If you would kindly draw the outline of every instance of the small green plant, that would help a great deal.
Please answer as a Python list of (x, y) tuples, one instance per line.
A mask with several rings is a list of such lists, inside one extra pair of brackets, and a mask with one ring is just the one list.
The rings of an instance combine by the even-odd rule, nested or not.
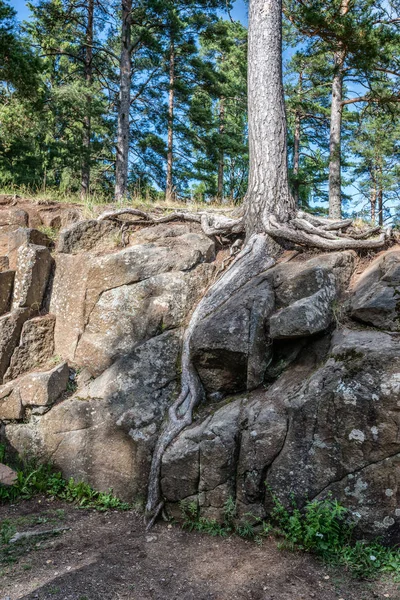
[(59, 233), (57, 229), (49, 226), (48, 226), (43, 225), (38, 227), (38, 230), (44, 234), (51, 240), (54, 242), (57, 238)]
[(7, 519), (6, 519), (1, 522), (0, 527), (0, 540), (2, 544), (8, 544), (10, 540), (13, 536), (15, 534), (16, 530), (15, 526)]
[[(128, 510), (132, 507), (127, 503), (123, 502), (113, 495), (112, 488), (106, 492), (101, 492), (93, 489), (89, 484), (82, 482), (77, 482), (71, 477), (67, 482), (60, 472), (55, 471), (51, 465), (45, 464), (38, 464), (34, 461), (20, 461), (17, 466), (17, 479), (13, 486), (6, 486), (0, 485), (0, 503), (4, 504), (22, 499), (29, 499), (40, 493), (74, 503), (82, 507), (104, 511), (112, 509)], [(5, 454), (4, 448), (0, 447), (0, 453)]]
[(270, 490), (274, 506), (270, 521), (263, 521), (249, 514), (250, 520), (237, 520), (236, 505), (233, 498), (228, 498), (224, 506), (224, 518), (222, 523), (201, 516), (198, 502), (181, 502), (180, 506), (183, 519), (183, 527), (191, 531), (195, 530), (215, 536), (224, 536), (235, 534), (248, 539), (253, 539), (258, 544), (262, 543), (263, 538), (273, 535), (281, 539), (278, 546), (292, 551), (301, 550), (315, 554), (329, 564), (343, 567), (358, 578), (374, 579), (384, 573), (391, 573), (396, 581), (400, 581), (400, 548), (388, 548), (376, 541), (372, 542), (354, 541), (353, 536), (354, 524), (351, 513), (337, 501), (330, 496), (324, 500), (308, 502), (301, 511), (292, 497), (289, 510)]
[(215, 536), (219, 536), (226, 537), (227, 535), (236, 534), (242, 537), (254, 538), (254, 531), (252, 525), (248, 522), (242, 522), (236, 523), (236, 505), (233, 498), (229, 497), (225, 503), (223, 509), (224, 520), (221, 524), (215, 519), (210, 519), (200, 516), (200, 510), (196, 501), (188, 502), (181, 502), (180, 507), (183, 519), (183, 527), (191, 531), (195, 530)]
[(391, 572), (396, 579), (400, 578), (400, 553), (398, 548), (389, 548), (384, 546), (377, 541), (372, 542), (354, 541), (353, 536), (354, 524), (351, 513), (330, 496), (324, 500), (308, 502), (301, 512), (292, 498), (291, 510), (286, 509), (276, 496), (272, 494), (274, 508), (271, 514), (272, 524), (268, 530), (284, 540), (281, 546), (292, 550), (303, 550), (316, 554), (327, 563), (343, 567), (357, 577), (372, 579), (377, 577), (384, 572)]

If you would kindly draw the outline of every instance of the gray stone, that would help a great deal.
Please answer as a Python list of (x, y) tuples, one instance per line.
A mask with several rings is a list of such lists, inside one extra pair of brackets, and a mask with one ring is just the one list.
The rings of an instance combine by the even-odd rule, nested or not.
[(197, 325), (191, 340), (191, 350), (194, 364), (208, 393), (216, 392), (229, 393), (255, 388), (262, 383), (265, 370), (270, 358), (267, 323), (274, 307), (274, 294), (268, 274), (255, 278), (230, 298), (226, 303)]
[[(121, 353), (121, 348), (125, 352), (164, 329), (179, 325), (187, 315), (208, 283), (215, 267), (203, 264), (214, 257), (214, 243), (198, 230), (194, 232), (165, 226), (152, 227), (153, 234), (157, 228), (158, 239), (149, 241), (142, 236), (135, 240), (137, 244), (109, 255), (88, 258), (86, 254), (73, 255), (60, 253), (56, 255), (56, 267), (49, 312), (56, 314), (55, 341), (55, 352), (67, 359), (79, 363), (80, 358), (96, 375)], [(91, 353), (91, 364), (87, 365), (86, 351)], [(116, 323), (118, 330), (118, 335), (112, 330)], [(145, 331), (145, 322), (150, 329)], [(123, 303), (116, 309), (118, 301)], [(109, 306), (115, 307), (110, 312)], [(175, 237), (169, 234), (175, 232)]]
[[(6, 425), (6, 438), (18, 452), (41, 457), (45, 460), (50, 460), (63, 471), (64, 476), (87, 481), (97, 489), (107, 491), (111, 486), (116, 495), (129, 501), (145, 497), (152, 450), (156, 441), (158, 429), (177, 386), (176, 376), (177, 362), (180, 349), (180, 338), (173, 332), (166, 332), (139, 346), (132, 354), (117, 361), (99, 377), (77, 392), (74, 397), (68, 398), (57, 404), (43, 416), (34, 415), (28, 423)], [(138, 439), (134, 432), (145, 430), (153, 425), (153, 434), (144, 439)]]
[(14, 281), (15, 272), (9, 270), (7, 271), (0, 271), (0, 315), (4, 314), (10, 310)]
[[(169, 503), (178, 502), (199, 493), (200, 505), (220, 512), (229, 496), (235, 496), (235, 463), (239, 441), (239, 420), (241, 409), (240, 399), (223, 407), (212, 416), (207, 418), (200, 424), (184, 430), (165, 452), (162, 464), (162, 476), (161, 481), (163, 494)], [(211, 516), (210, 510), (206, 512), (207, 516)]]
[(10, 365), (4, 377), (5, 382), (19, 377), (22, 373), (45, 366), (54, 357), (54, 336), (55, 316), (50, 314), (31, 319), (24, 323), (18, 347), (15, 349), (10, 361)]
[[(303, 297), (295, 301), (272, 316), (270, 320), (270, 335), (272, 339), (296, 338), (300, 337), (309, 336), (327, 329), (331, 323), (333, 318), (332, 304), (336, 297), (336, 285), (333, 273), (321, 268), (316, 268), (305, 273), (305, 275), (312, 274), (312, 279), (319, 287), (318, 291), (307, 297)], [(310, 286), (312, 290), (314, 286)]]
[(49, 406), (55, 402), (66, 389), (69, 376), (68, 364), (64, 363), (55, 367), (48, 371), (31, 373), (0, 386), (0, 420), (18, 420), (23, 418), (23, 411), (24, 407), (43, 406)]
[(354, 289), (351, 304), (351, 316), (358, 320), (382, 329), (393, 331), (400, 331), (400, 251), (387, 251), (382, 256), (378, 257), (360, 277)]
[(15, 270), (17, 266), (18, 258), (18, 250), (21, 246), (25, 246), (29, 244), (48, 247), (52, 246), (52, 240), (44, 233), (36, 229), (24, 227), (20, 227), (9, 235), (8, 242), (8, 255), (10, 267)]
[(352, 251), (345, 251), (343, 252), (335, 252), (327, 254), (318, 254), (317, 256), (306, 261), (294, 261), (287, 263), (277, 265), (272, 271), (273, 283), (276, 295), (276, 303), (278, 308), (286, 307), (300, 299), (309, 297), (319, 291), (325, 285), (327, 272), (333, 274), (337, 293), (340, 297), (348, 288), (349, 282), (355, 267), (355, 262), (356, 254)]
[(76, 363), (88, 369), (93, 376), (97, 376), (108, 367), (119, 357), (129, 353), (140, 343), (166, 330), (181, 327), (191, 307), (195, 305), (205, 290), (211, 274), (210, 265), (200, 265), (196, 269), (188, 273), (182, 272), (163, 273), (135, 284), (122, 286), (103, 292), (92, 311), (84, 332), (79, 341), (74, 357)]
[[(364, 505), (363, 497), (367, 498), (366, 502), (371, 506), (371, 492), (355, 496), (346, 482), (352, 480), (358, 487), (370, 484), (363, 478), (363, 471), (367, 468), (371, 482), (380, 477), (378, 468), (372, 467), (400, 453), (400, 440), (398, 434), (398, 408), (400, 401), (400, 345), (390, 336), (379, 332), (344, 330), (333, 335), (330, 357), (317, 371), (305, 378), (299, 390), (293, 395), (280, 381), (280, 387), (272, 387), (267, 394), (272, 403), (286, 401), (290, 417), (290, 423), (284, 446), (268, 471), (266, 481), (282, 501), (287, 503), (292, 492), (301, 506), (305, 498), (313, 498), (327, 493), (331, 489), (344, 491), (336, 496), (340, 502), (354, 511), (362, 513), (363, 519), (359, 524), (359, 531), (372, 537), (378, 533), (373, 510)], [(399, 516), (393, 515), (392, 497), (385, 502), (381, 502), (376, 514), (391, 514), (395, 521), (384, 533), (399, 540)], [(398, 475), (393, 470), (391, 489), (398, 483)], [(267, 509), (271, 509), (271, 503), (267, 501)], [(372, 489), (376, 489), (377, 483), (371, 484)], [(344, 492), (348, 486), (351, 493)], [(382, 480), (388, 477), (384, 474)]]
[(41, 307), (49, 277), (52, 263), (51, 255), (47, 247), (30, 244), (19, 247), (14, 287), (13, 302), (12, 306), (14, 310), (20, 308), (30, 308), (32, 312), (38, 312)]
[(4, 375), (8, 368), (14, 350), (18, 343), (23, 324), (29, 317), (29, 309), (20, 309), (0, 317), (0, 384), (2, 383)]
[[(86, 252), (96, 249), (97, 251), (115, 248), (118, 246), (117, 239), (121, 225), (114, 221), (108, 220), (99, 221), (95, 220), (90, 220), (86, 221), (80, 221), (71, 225), (67, 229), (61, 230), (57, 246), (57, 251), (63, 253), (74, 254), (85, 251)], [(61, 217), (58, 225), (61, 226)]]

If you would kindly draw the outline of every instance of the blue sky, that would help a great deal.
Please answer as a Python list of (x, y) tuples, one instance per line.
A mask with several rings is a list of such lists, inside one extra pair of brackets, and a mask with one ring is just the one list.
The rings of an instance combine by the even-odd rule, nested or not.
[[(247, 8), (244, 0), (236, 0), (232, 12), (232, 16), (235, 20), (239, 20), (246, 25), (247, 21)], [(17, 10), (19, 19), (22, 20), (29, 18), (29, 10), (26, 5), (26, 0), (9, 0), (10, 4)]]

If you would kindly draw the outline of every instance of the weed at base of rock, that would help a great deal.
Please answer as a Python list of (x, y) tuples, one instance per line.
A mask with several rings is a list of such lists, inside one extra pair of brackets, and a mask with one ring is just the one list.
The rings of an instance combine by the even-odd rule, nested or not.
[(272, 535), (278, 539), (278, 548), (291, 551), (303, 551), (314, 554), (330, 565), (343, 568), (359, 579), (375, 579), (389, 572), (396, 582), (400, 582), (400, 552), (398, 547), (391, 548), (383, 546), (379, 541), (367, 542), (353, 539), (354, 524), (351, 512), (329, 496), (325, 499), (308, 502), (301, 511), (292, 498), (292, 506), (289, 511), (271, 491), (274, 506), (270, 516), (270, 521), (263, 521), (250, 515), (251, 521), (236, 522), (236, 511), (234, 499), (229, 498), (224, 506), (224, 518), (222, 523), (200, 516), (200, 509), (196, 501), (180, 503), (183, 520), (182, 526), (188, 530), (223, 536), (235, 534), (246, 539), (253, 539), (259, 546), (268, 537)]
[[(22, 500), (27, 500), (38, 494), (43, 494), (69, 502), (74, 503), (81, 507), (95, 509), (99, 511), (116, 510), (127, 510), (131, 508), (130, 504), (123, 502), (113, 495), (112, 488), (105, 492), (94, 490), (89, 484), (82, 482), (77, 482), (71, 477), (67, 482), (60, 472), (56, 472), (50, 464), (38, 464), (34, 461), (24, 461), (17, 464), (17, 479), (13, 486), (0, 485), (0, 503), (4, 504)], [(5, 454), (5, 449), (0, 444), (0, 462), (4, 462)]]

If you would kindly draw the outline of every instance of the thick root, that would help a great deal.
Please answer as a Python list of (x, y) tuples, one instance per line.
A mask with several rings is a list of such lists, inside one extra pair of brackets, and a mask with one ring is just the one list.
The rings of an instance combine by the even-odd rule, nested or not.
[(182, 355), (182, 368), (181, 393), (169, 410), (168, 419), (163, 428), (157, 442), (153, 455), (150, 473), (146, 511), (149, 522), (154, 522), (154, 515), (162, 504), (160, 485), (160, 481), (162, 458), (165, 451), (182, 430), (192, 423), (194, 408), (204, 399), (204, 390), (196, 370), (191, 360), (190, 345), (192, 335), (198, 323), (223, 305), (236, 292), (253, 278), (272, 267), (276, 262), (268, 254), (268, 245), (266, 237), (262, 235), (254, 235), (220, 279), (211, 286), (194, 311), (184, 337)]
[[(270, 226), (265, 233), (277, 240), (283, 240), (304, 246), (317, 248), (322, 250), (371, 249), (381, 248), (387, 241), (391, 234), (384, 233), (380, 227), (373, 227), (360, 232), (351, 229), (353, 219), (341, 220), (330, 220), (299, 211), (296, 216), (287, 223), (279, 223), (271, 217)], [(210, 212), (193, 213), (189, 212), (175, 212), (161, 217), (157, 217), (138, 209), (130, 208), (124, 208), (113, 211), (108, 211), (99, 216), (97, 220), (119, 220), (120, 217), (130, 215), (135, 218), (131, 221), (122, 220), (126, 228), (131, 224), (147, 226), (176, 221), (195, 222), (200, 225), (205, 235), (209, 237), (238, 235), (244, 232), (244, 218), (231, 218), (223, 214)], [(370, 239), (376, 233), (380, 233), (379, 237)]]
[(119, 220), (119, 217), (129, 215), (137, 218), (132, 221), (133, 224), (152, 225), (176, 221), (195, 222), (199, 223), (205, 235), (212, 237), (218, 235), (238, 234), (244, 231), (244, 223), (242, 218), (238, 218), (234, 219), (218, 213), (202, 212), (197, 213), (183, 212), (176, 212), (160, 217), (155, 217), (139, 209), (127, 208), (114, 211), (107, 211), (101, 214), (97, 220)]

